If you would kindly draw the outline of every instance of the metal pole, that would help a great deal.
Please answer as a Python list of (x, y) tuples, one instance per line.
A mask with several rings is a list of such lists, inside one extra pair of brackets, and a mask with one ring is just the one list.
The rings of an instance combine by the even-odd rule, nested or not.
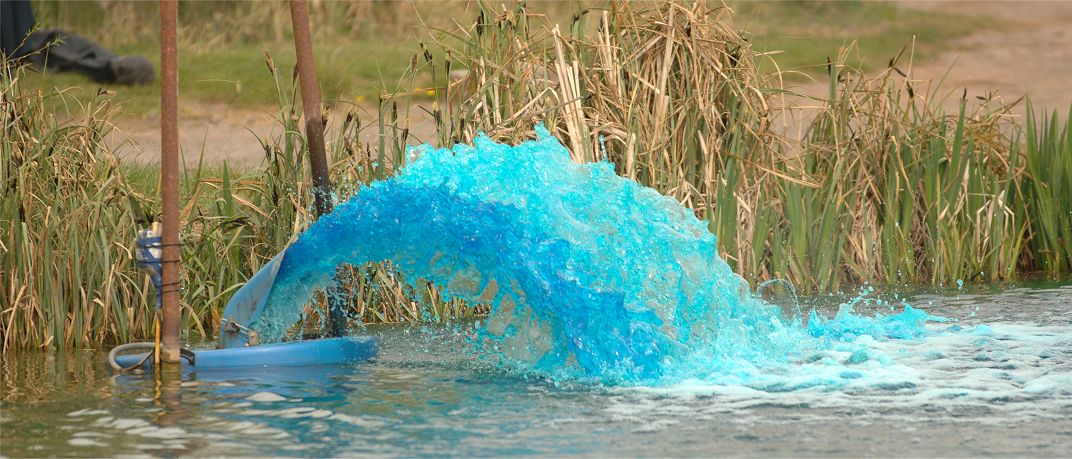
[(162, 307), (163, 311), (162, 330), (162, 361), (170, 363), (179, 363), (180, 357), (179, 325), (180, 319), (180, 260), (178, 186), (179, 168), (177, 100), (178, 96), (177, 79), (177, 0), (160, 0), (161, 50), (161, 165), (162, 223)]
[(315, 205), (318, 217), (332, 211), (331, 188), (325, 151), (323, 128), (320, 100), (311, 42), (307, 4), (305, 0), (290, 0), (297, 66), (299, 77), (303, 109), (306, 122), (306, 136), (310, 155)]
[[(325, 150), (323, 126), (318, 85), (312, 50), (307, 4), (305, 0), (289, 0), (295, 44), (296, 59), (304, 114), (306, 122), (306, 138), (309, 149), (313, 186), (314, 201), (318, 217), (330, 213), (333, 207), (331, 199), (331, 187)], [(334, 336), (341, 336), (345, 334), (346, 324), (345, 306), (339, 299), (329, 295), (329, 335)]]

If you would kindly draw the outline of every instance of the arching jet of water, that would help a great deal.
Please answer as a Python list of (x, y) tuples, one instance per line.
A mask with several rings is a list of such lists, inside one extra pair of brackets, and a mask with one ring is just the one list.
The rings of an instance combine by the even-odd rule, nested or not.
[[(313, 291), (328, 286), (337, 264), (390, 260), (411, 280), (427, 279), (445, 288), (446, 295), (493, 305), (484, 336), (499, 341), (505, 355), (542, 368), (575, 367), (590, 375), (623, 374), (658, 376), (663, 361), (713, 340), (719, 327), (755, 335), (776, 322), (768, 311), (755, 315), (762, 306), (747, 294), (747, 285), (717, 256), (715, 239), (692, 213), (670, 198), (616, 175), (610, 163), (575, 164), (564, 147), (540, 126), (537, 140), (514, 146), (501, 145), (481, 136), (473, 146), (459, 145), (451, 149), (416, 149), (411, 163), (394, 178), (368, 186), (312, 226), (286, 252), (264, 311), (251, 324), (265, 343), (280, 339), (289, 325), (296, 321)], [(756, 332), (756, 319), (766, 323)]]
[(612, 382), (648, 380), (672, 373), (677, 377), (691, 377), (698, 372), (732, 371), (725, 362), (785, 362), (812, 339), (804, 328), (782, 320), (779, 309), (751, 296), (748, 286), (717, 254), (715, 238), (691, 212), (672, 199), (615, 174), (611, 163), (572, 163), (565, 148), (540, 125), (537, 140), (510, 147), (481, 136), (473, 146), (458, 145), (451, 149), (419, 148), (410, 152), (411, 162), (395, 177), (370, 185), (314, 224), (285, 253), (266, 303), (251, 325), (265, 342), (280, 340), (316, 289), (328, 287), (338, 264), (391, 260), (409, 282), (424, 278), (444, 288), (446, 295), (493, 306), (480, 337), (493, 345), (485, 347), (527, 368), (553, 375), (574, 375)]

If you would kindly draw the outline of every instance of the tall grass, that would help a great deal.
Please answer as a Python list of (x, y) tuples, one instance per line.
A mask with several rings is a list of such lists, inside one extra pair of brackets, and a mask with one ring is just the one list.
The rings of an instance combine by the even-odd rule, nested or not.
[[(0, 119), (4, 134), (0, 143), (0, 261), (0, 335), (4, 349), (30, 347), (85, 347), (150, 338), (152, 330), (153, 288), (145, 272), (134, 266), (132, 248), (137, 230), (160, 218), (156, 170), (125, 163), (103, 140), (110, 130), (111, 103), (105, 93), (68, 121), (49, 112), (48, 97), (63, 97), (63, 93), (24, 92), (19, 83), (26, 70), (5, 66), (0, 83)], [(183, 248), (182, 330), (190, 337), (212, 338), (225, 302), (257, 269), (284, 247), (312, 221), (310, 179), (306, 165), (307, 147), (299, 129), (300, 104), (295, 98), (293, 72), (279, 70), (268, 55), (265, 59), (277, 89), (279, 135), (261, 140), (265, 155), (263, 169), (236, 171), (222, 165), (188, 167), (181, 179), (181, 237)], [(430, 285), (413, 292), (388, 263), (340, 269), (341, 285), (331, 293), (348, 303), (355, 319), (361, 322), (444, 320), (469, 313), (466, 305), (442, 299)], [(376, 125), (363, 127), (353, 112), (338, 127), (330, 144), (334, 177), (341, 200), (368, 182), (390, 176), (403, 161), (407, 135), (399, 119), (384, 118)], [(319, 332), (327, 303), (322, 296), (308, 306), (306, 326)], [(381, 134), (375, 147), (359, 140), (366, 129), (375, 129)], [(384, 111), (393, 110), (391, 101), (384, 101)]]
[[(612, 161), (620, 174), (655, 188), (692, 208), (717, 236), (721, 254), (751, 281), (783, 276), (805, 290), (834, 290), (853, 283), (947, 283), (956, 280), (1001, 280), (1038, 270), (1057, 277), (1072, 270), (1072, 118), (1037, 114), (1031, 105), (1024, 123), (1011, 116), (1007, 105), (962, 101), (955, 114), (941, 110), (939, 88), (923, 94), (901, 68), (910, 68), (910, 57), (896, 56), (885, 71), (865, 75), (846, 63), (851, 48), (828, 62), (828, 91), (815, 108), (790, 118), (778, 76), (756, 71), (762, 58), (732, 25), (728, 8), (660, 1), (643, 4), (620, 3), (580, 12), (569, 27), (559, 27), (520, 4), (493, 8), (481, 3), (477, 23), (455, 28), (416, 52), (400, 91), (381, 96), (377, 121), (364, 124), (356, 112), (329, 122), (332, 173), (340, 199), (405, 165), (404, 147), (411, 142), (407, 107), (417, 75), (426, 71), (434, 82), (461, 68), (468, 76), (431, 90), (438, 97), (430, 107), (439, 143), (469, 142), (480, 130), (503, 142), (531, 137), (533, 124), (543, 121), (569, 148), (576, 161)], [(0, 92), (0, 328), (4, 350), (25, 347), (83, 347), (148, 338), (152, 321), (151, 283), (133, 264), (130, 249), (137, 228), (147, 226), (159, 213), (154, 172), (127, 165), (102, 140), (110, 129), (110, 97), (103, 93), (69, 119), (48, 113), (47, 101), (64, 93), (27, 92), (20, 86), (21, 71), (3, 65)], [(182, 182), (183, 330), (190, 336), (213, 336), (224, 302), (249, 276), (311, 222), (311, 197), (292, 72), (265, 58), (274, 83), (279, 135), (261, 140), (266, 158), (261, 169), (235, 170), (224, 164), (188, 168)], [(356, 322), (448, 320), (475, 311), (468, 305), (443, 300), (432, 284), (409, 289), (389, 263), (339, 267), (340, 285), (326, 293), (345, 300)], [(317, 332), (327, 304), (322, 293), (307, 306), (305, 319), (293, 332)]]
[(1024, 192), (1028, 201), (1028, 210), (1031, 214), (1032, 246), (1033, 264), (1051, 273), (1066, 273), (1072, 269), (1072, 106), (1062, 122), (1056, 110), (1047, 118), (1044, 111), (1039, 117), (1029, 104), (1026, 126), (1027, 171), (1028, 177)]
[(939, 84), (926, 94), (902, 68), (911, 68), (910, 49), (891, 59), (886, 70), (867, 75), (849, 65), (850, 45), (827, 63), (828, 94), (804, 113), (786, 113), (792, 95), (781, 89), (779, 74), (759, 74), (756, 62), (770, 57), (755, 51), (730, 23), (730, 10), (697, 3), (660, 2), (644, 4), (614, 3), (607, 9), (582, 10), (568, 30), (559, 29), (521, 5), (502, 11), (484, 10), (476, 23), (451, 34), (438, 45), (447, 51), (440, 67), (466, 67), (470, 77), (446, 88), (447, 112), (440, 127), (440, 142), (471, 140), (478, 130), (508, 142), (530, 136), (533, 122), (544, 121), (563, 139), (577, 161), (611, 160), (619, 172), (674, 197), (709, 222), (723, 255), (745, 276), (755, 280), (782, 276), (809, 290), (832, 290), (846, 283), (948, 283), (959, 279), (998, 280), (1014, 278), (1019, 272), (1041, 270), (1057, 276), (1068, 272), (1069, 211), (1070, 125), (1055, 115), (1040, 124), (1032, 114), (1024, 125), (1010, 115), (1011, 104), (962, 100), (957, 113), (945, 113), (938, 102), (946, 96)]
[(1020, 188), (1023, 177), (1018, 131), (1005, 108), (980, 107), (968, 114), (966, 100), (961, 100), (958, 113), (946, 114), (932, 102), (939, 96), (915, 94), (911, 80), (901, 76), (895, 59), (888, 69), (869, 79), (838, 60), (830, 65), (830, 93), (824, 105), (815, 114), (791, 161), (799, 165), (798, 170), (821, 185), (816, 191), (786, 182), (761, 191), (766, 201), (781, 203), (784, 215), (780, 227), (787, 246), (788, 262), (769, 262), (771, 274), (785, 275), (799, 284), (821, 290), (839, 287), (840, 282), (915, 282), (942, 283), (960, 279), (1010, 279), (1016, 274), (1028, 228)]
[[(106, 121), (109, 105), (105, 99), (80, 108), (84, 115), (76, 121), (63, 122), (44, 110), (44, 94), (20, 92), (18, 81), (21, 74), (5, 66), (0, 84), (0, 122), (3, 132), (0, 148), (0, 264), (1, 279), (0, 300), (4, 348), (28, 346), (86, 346), (104, 339), (123, 340), (146, 333), (152, 316), (137, 304), (148, 304), (151, 286), (145, 277), (132, 275), (132, 257), (118, 241), (132, 241), (136, 220), (142, 217), (134, 211), (146, 199), (132, 189), (119, 172), (120, 162), (101, 141), (110, 128)], [(59, 92), (47, 97), (63, 97)]]

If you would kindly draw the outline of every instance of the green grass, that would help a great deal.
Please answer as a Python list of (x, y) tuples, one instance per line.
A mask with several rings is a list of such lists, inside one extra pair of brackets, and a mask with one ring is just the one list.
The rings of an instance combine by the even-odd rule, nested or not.
[(916, 61), (926, 61), (947, 48), (952, 40), (992, 25), (980, 18), (902, 8), (895, 4), (882, 2), (846, 1), (818, 2), (781, 0), (783, 1), (765, 1), (731, 2), (731, 6), (737, 12), (736, 21), (754, 45), (757, 52), (772, 53), (773, 63), (768, 59), (759, 60), (765, 71), (773, 70), (776, 64), (779, 70), (798, 72), (785, 75), (790, 80), (824, 76), (826, 62), (836, 59), (840, 50), (851, 47), (855, 54), (850, 60), (855, 66), (865, 71), (881, 70), (905, 47), (913, 44)]
[[(269, 53), (278, 67), (289, 73), (293, 68), (295, 59), (286, 2), (272, 2), (258, 5), (251, 2), (185, 2), (181, 3), (179, 67), (180, 94), (197, 109), (207, 104), (228, 106), (240, 109), (264, 110), (270, 108), (275, 97), (275, 84), (266, 69), (265, 53)], [(314, 51), (322, 99), (325, 105), (348, 104), (376, 105), (381, 93), (396, 91), (412, 60), (419, 55), (419, 35), (413, 15), (403, 24), (389, 25), (414, 8), (401, 3), (363, 7), (361, 3), (327, 2), (312, 5), (311, 19), (314, 29)], [(159, 70), (159, 42), (156, 4), (151, 2), (127, 2), (35, 1), (38, 21), (45, 27), (60, 27), (91, 38), (117, 53), (146, 56)], [(23, 83), (26, 90), (63, 88), (70, 97), (67, 104), (88, 103), (95, 98), (100, 85), (74, 74), (30, 74)], [(144, 116), (159, 112), (159, 83), (143, 87), (103, 86), (115, 95), (110, 99), (123, 116)], [(352, 19), (345, 17), (350, 6), (372, 9)], [(437, 3), (420, 4), (418, 10), (429, 15)], [(439, 1), (451, 10), (464, 13), (465, 7)], [(432, 86), (429, 79), (415, 82), (418, 87)], [(418, 97), (428, 98), (425, 92), (419, 92)], [(350, 32), (356, 26), (361, 32)], [(185, 116), (198, 116), (195, 111)]]
[[(274, 83), (266, 68), (265, 55), (267, 50), (280, 69), (292, 69), (294, 65), (293, 49), (285, 46), (259, 47), (243, 45), (222, 50), (186, 49), (180, 51), (180, 91), (184, 101), (192, 102), (194, 107), (220, 104), (240, 109), (267, 110), (275, 94)], [(387, 87), (393, 92), (407, 68), (417, 46), (415, 40), (382, 44), (368, 41), (347, 43), (338, 47), (317, 46), (315, 50), (322, 98), (325, 105), (350, 104), (374, 104)], [(66, 104), (87, 103), (96, 97), (97, 90), (103, 86), (88, 81), (80, 75), (56, 73), (28, 74), (24, 85), (29, 89), (51, 90), (63, 89), (70, 98)], [(159, 82), (152, 85), (137, 87), (106, 85), (102, 88), (114, 93), (112, 101), (127, 116), (141, 116), (159, 113)], [(159, 68), (155, 46), (119, 47), (118, 53), (146, 55)], [(62, 101), (56, 99), (52, 108), (60, 110)], [(187, 111), (184, 116), (198, 116), (199, 113)]]
[[(949, 42), (985, 24), (979, 19), (905, 9), (889, 3), (848, 1), (840, 2), (777, 1), (773, 2), (730, 2), (737, 14), (735, 18), (758, 52), (772, 52), (771, 59), (757, 59), (760, 70), (793, 70), (785, 76), (792, 81), (824, 74), (826, 61), (855, 40), (857, 55), (851, 60), (864, 70), (880, 69), (916, 36), (916, 59), (926, 59), (944, 48)], [(424, 26), (450, 29), (452, 18), (464, 23), (474, 19), (479, 8), (473, 2), (439, 1), (435, 2), (370, 4), (355, 13), (348, 10), (361, 3), (329, 2), (313, 5), (312, 17), (316, 58), (322, 96), (326, 105), (356, 103), (374, 106), (382, 92), (394, 92), (410, 83), (398, 84), (419, 50), (418, 42), (432, 43)], [(270, 3), (259, 6), (244, 2), (185, 2), (181, 3), (180, 60), (180, 93), (199, 110), (206, 104), (221, 104), (239, 109), (264, 110), (275, 92), (271, 78), (265, 73), (264, 52), (269, 52), (282, 70), (292, 69), (294, 61), (286, 3)], [(159, 69), (156, 7), (152, 2), (125, 2), (37, 1), (38, 20), (47, 26), (57, 25), (92, 38), (122, 54), (146, 55)], [(110, 86), (104, 88), (115, 93), (112, 101), (125, 116), (141, 116), (159, 113), (159, 85), (137, 88)], [(28, 89), (69, 88), (74, 103), (86, 103), (96, 97), (98, 86), (75, 74), (30, 75), (24, 83)], [(534, 2), (529, 9), (568, 29), (570, 13), (582, 3), (596, 11), (607, 7), (602, 1), (578, 2)], [(414, 86), (429, 87), (433, 81), (424, 73)], [(436, 86), (443, 87), (446, 74), (439, 74)], [(422, 90), (417, 97), (426, 101), (430, 98)], [(489, 3), (489, 11), (502, 11), (493, 3)], [(594, 30), (595, 21), (589, 21), (588, 28)], [(197, 116), (196, 110), (183, 115)]]
[(1055, 109), (1047, 118), (1045, 110), (1037, 115), (1029, 104), (1026, 131), (1027, 169), (1031, 177), (1025, 189), (1031, 212), (1036, 218), (1031, 219), (1032, 225), (1034, 252), (1037, 258), (1035, 262), (1050, 273), (1068, 272), (1072, 268), (1072, 208), (1069, 204), (1072, 200), (1072, 162), (1068, 159), (1072, 151), (1072, 106), (1065, 115), (1063, 122)]

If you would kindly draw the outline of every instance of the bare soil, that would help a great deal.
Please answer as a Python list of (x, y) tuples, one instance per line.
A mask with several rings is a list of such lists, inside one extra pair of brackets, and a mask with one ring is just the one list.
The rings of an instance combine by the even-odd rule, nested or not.
[[(256, 110), (235, 108), (225, 104), (209, 104), (192, 101), (180, 101), (180, 150), (186, 166), (196, 166), (200, 160), (207, 165), (219, 164), (225, 161), (231, 166), (246, 167), (258, 166), (265, 156), (261, 141), (269, 142), (283, 134), (283, 126), (268, 109)], [(160, 117), (119, 119), (115, 123), (115, 129), (107, 140), (114, 145), (123, 145), (119, 152), (126, 160), (143, 164), (158, 162), (160, 149)], [(412, 143), (419, 143), (434, 136), (435, 126), (432, 117), (416, 106), (409, 111)], [(355, 110), (364, 126), (362, 137), (365, 142), (374, 142), (376, 133), (374, 128), (377, 123), (377, 108), (369, 106), (347, 107)], [(327, 113), (329, 130), (341, 123), (347, 114), (346, 110), (334, 110)]]
[(986, 97), (990, 92), (1010, 103), (1026, 94), (1031, 98), (1036, 107), (1045, 107), (1066, 113), (1072, 100), (1072, 1), (902, 1), (902, 7), (984, 17), (991, 26), (958, 40), (938, 58), (913, 67), (914, 78), (937, 81), (949, 72), (941, 86), (956, 95), (948, 98), (954, 105), (965, 88), (969, 97)]
[[(203, 158), (205, 164), (218, 164), (225, 161), (231, 165), (253, 166), (265, 157), (259, 139), (269, 139), (282, 133), (281, 125), (273, 121), (268, 113), (234, 108), (223, 104), (209, 104), (181, 101), (179, 132), (181, 154), (187, 165), (194, 166)], [(118, 119), (108, 141), (114, 144), (122, 144), (120, 151), (127, 160), (139, 163), (150, 163), (158, 161), (161, 149), (159, 117)]]
[[(1072, 101), (1072, 1), (940, 1), (900, 0), (900, 7), (986, 17), (988, 26), (955, 42), (935, 59), (913, 66), (912, 73), (915, 79), (934, 82), (941, 80), (944, 91), (942, 103), (948, 107), (955, 107), (962, 91), (966, 90), (969, 98), (995, 96), (1009, 102), (1028, 94), (1036, 106), (1067, 111)], [(203, 156), (206, 165), (226, 161), (231, 165), (255, 166), (264, 158), (260, 140), (280, 135), (282, 130), (268, 112), (235, 108), (221, 104), (183, 103), (180, 130), (181, 147), (187, 164), (192, 166)], [(158, 117), (141, 119), (121, 119), (116, 122), (117, 131), (108, 140), (126, 145), (123, 151), (129, 160), (144, 163), (157, 161), (160, 149)], [(427, 114), (416, 108), (410, 112), (414, 134), (421, 138), (431, 138), (433, 127)], [(825, 91), (825, 85), (813, 84), (798, 89), (807, 94), (820, 95)], [(375, 108), (359, 107), (362, 119), (375, 122)], [(336, 113), (331, 116), (337, 124), (345, 114)], [(1023, 113), (1022, 104), (1014, 113)]]

